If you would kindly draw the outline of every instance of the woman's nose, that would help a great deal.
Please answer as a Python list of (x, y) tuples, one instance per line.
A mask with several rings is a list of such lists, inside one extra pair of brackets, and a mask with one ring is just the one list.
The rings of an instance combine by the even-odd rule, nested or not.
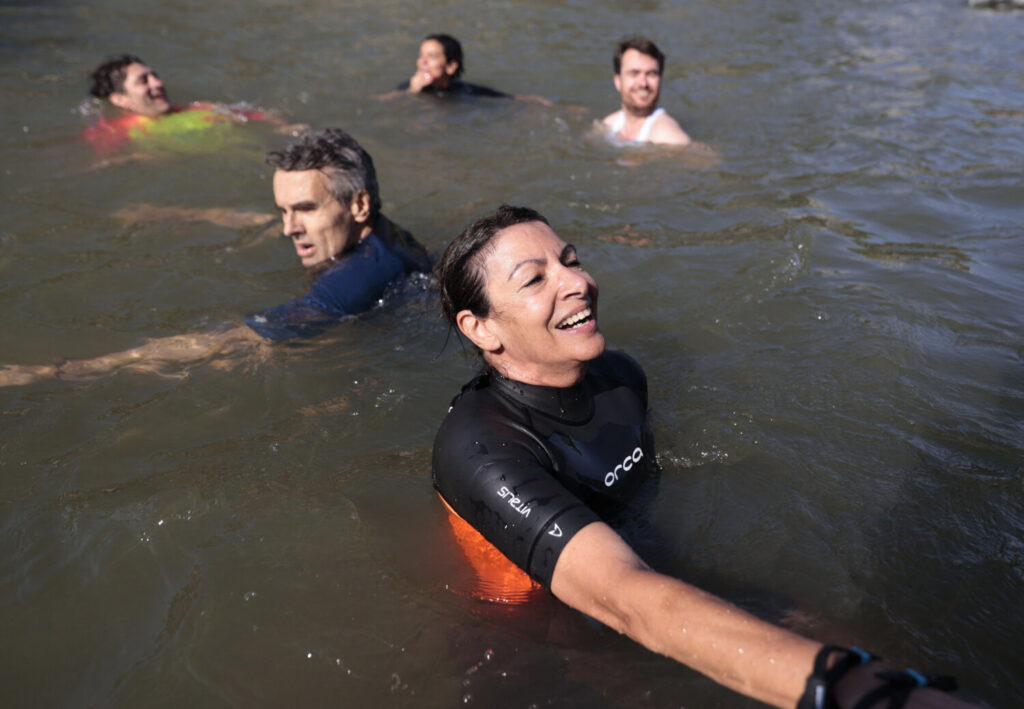
[(578, 268), (573, 268), (562, 266), (563, 272), (561, 278), (561, 285), (562, 295), (567, 297), (585, 294), (589, 291), (589, 282), (584, 271)]

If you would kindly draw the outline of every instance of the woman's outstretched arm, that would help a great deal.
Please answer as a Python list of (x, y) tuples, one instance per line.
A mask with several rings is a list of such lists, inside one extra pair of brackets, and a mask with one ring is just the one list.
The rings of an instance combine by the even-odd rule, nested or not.
[[(557, 598), (653, 650), (675, 659), (731, 689), (771, 705), (791, 709), (797, 706), (822, 645), (762, 620), (725, 601), (684, 582), (652, 571), (610, 526), (596, 521), (578, 532), (562, 551), (555, 568), (550, 588)], [(873, 674), (882, 667), (873, 663), (854, 669), (838, 682), (833, 692), (842, 706), (852, 706), (874, 687), (886, 684)], [(938, 690), (922, 689), (912, 692), (906, 707), (973, 707)], [(880, 707), (888, 706), (888, 699), (871, 704)]]

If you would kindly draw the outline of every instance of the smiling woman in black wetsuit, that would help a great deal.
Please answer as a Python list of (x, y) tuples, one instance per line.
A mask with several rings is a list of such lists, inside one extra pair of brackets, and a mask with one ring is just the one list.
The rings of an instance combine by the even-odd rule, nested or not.
[(647, 420), (647, 387), (642, 369), (627, 355), (607, 352), (597, 319), (597, 284), (581, 265), (574, 247), (561, 240), (540, 214), (530, 209), (504, 206), (494, 215), (475, 221), (451, 243), (436, 269), (445, 317), (481, 351), (486, 368), (456, 398), (436, 438), (433, 457), (433, 483), (448, 506), (508, 558), (565, 603), (737, 691), (775, 706), (804, 708), (901, 706), (948, 707), (969, 706), (942, 691), (919, 688), (930, 679), (908, 670), (880, 675), (884, 667), (864, 651), (827, 647), (763, 621), (695, 587), (651, 570), (607, 523), (655, 470), (653, 439)]

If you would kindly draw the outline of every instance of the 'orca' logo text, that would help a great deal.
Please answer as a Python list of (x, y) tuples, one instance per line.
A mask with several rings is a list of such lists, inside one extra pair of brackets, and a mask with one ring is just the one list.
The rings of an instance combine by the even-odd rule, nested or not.
[(634, 464), (639, 462), (643, 457), (643, 451), (638, 445), (634, 451), (623, 459), (622, 463), (616, 466), (614, 470), (609, 472), (605, 475), (604, 482), (606, 487), (610, 487), (620, 479), (620, 472), (626, 472), (630, 471)]

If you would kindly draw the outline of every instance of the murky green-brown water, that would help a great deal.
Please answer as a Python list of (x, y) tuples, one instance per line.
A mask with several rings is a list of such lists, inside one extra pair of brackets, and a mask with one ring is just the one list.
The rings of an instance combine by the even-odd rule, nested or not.
[[(971, 10), (955, 0), (728, 3), (712, 2), (333, 3), (67, 2), (0, 4), (0, 168), (4, 221), (0, 236), (0, 362), (28, 364), (108, 353), (163, 335), (207, 330), (302, 293), (301, 273), (291, 248), (264, 230), (163, 221), (126, 225), (110, 215), (131, 203), (272, 209), (264, 152), (286, 139), (253, 125), (211, 155), (170, 155), (101, 169), (80, 136), (87, 73), (108, 54), (135, 51), (161, 72), (173, 100), (250, 101), (316, 126), (344, 126), (374, 154), (387, 213), (437, 252), (471, 219), (505, 201), (535, 206), (574, 244), (602, 286), (602, 329), (647, 369), (664, 478), (652, 515), (664, 540), (659, 567), (822, 639), (859, 644), (919, 667), (956, 673), (971, 696), (992, 706), (1021, 706), (1021, 584), (1024, 579), (1024, 378), (1021, 336), (1024, 307), (1024, 13)], [(432, 295), (415, 291), (308, 343), (169, 369), (170, 378), (129, 371), (87, 383), (51, 382), (0, 391), (0, 702), (5, 706), (751, 707), (755, 705), (586, 621), (549, 598), (519, 610), (480, 604), (459, 594), (470, 583), (428, 479), (435, 427), (472, 366), (445, 338)], [(662, 102), (696, 138), (714, 146), (725, 159), (705, 170), (651, 151), (628, 154), (587, 137), (590, 121), (616, 108), (609, 69), (612, 44), (632, 30), (650, 32), (670, 56)], [(464, 40), (469, 80), (555, 99), (562, 109), (499, 101), (455, 104), (369, 98), (408, 77), (421, 35), (443, 29)]]

